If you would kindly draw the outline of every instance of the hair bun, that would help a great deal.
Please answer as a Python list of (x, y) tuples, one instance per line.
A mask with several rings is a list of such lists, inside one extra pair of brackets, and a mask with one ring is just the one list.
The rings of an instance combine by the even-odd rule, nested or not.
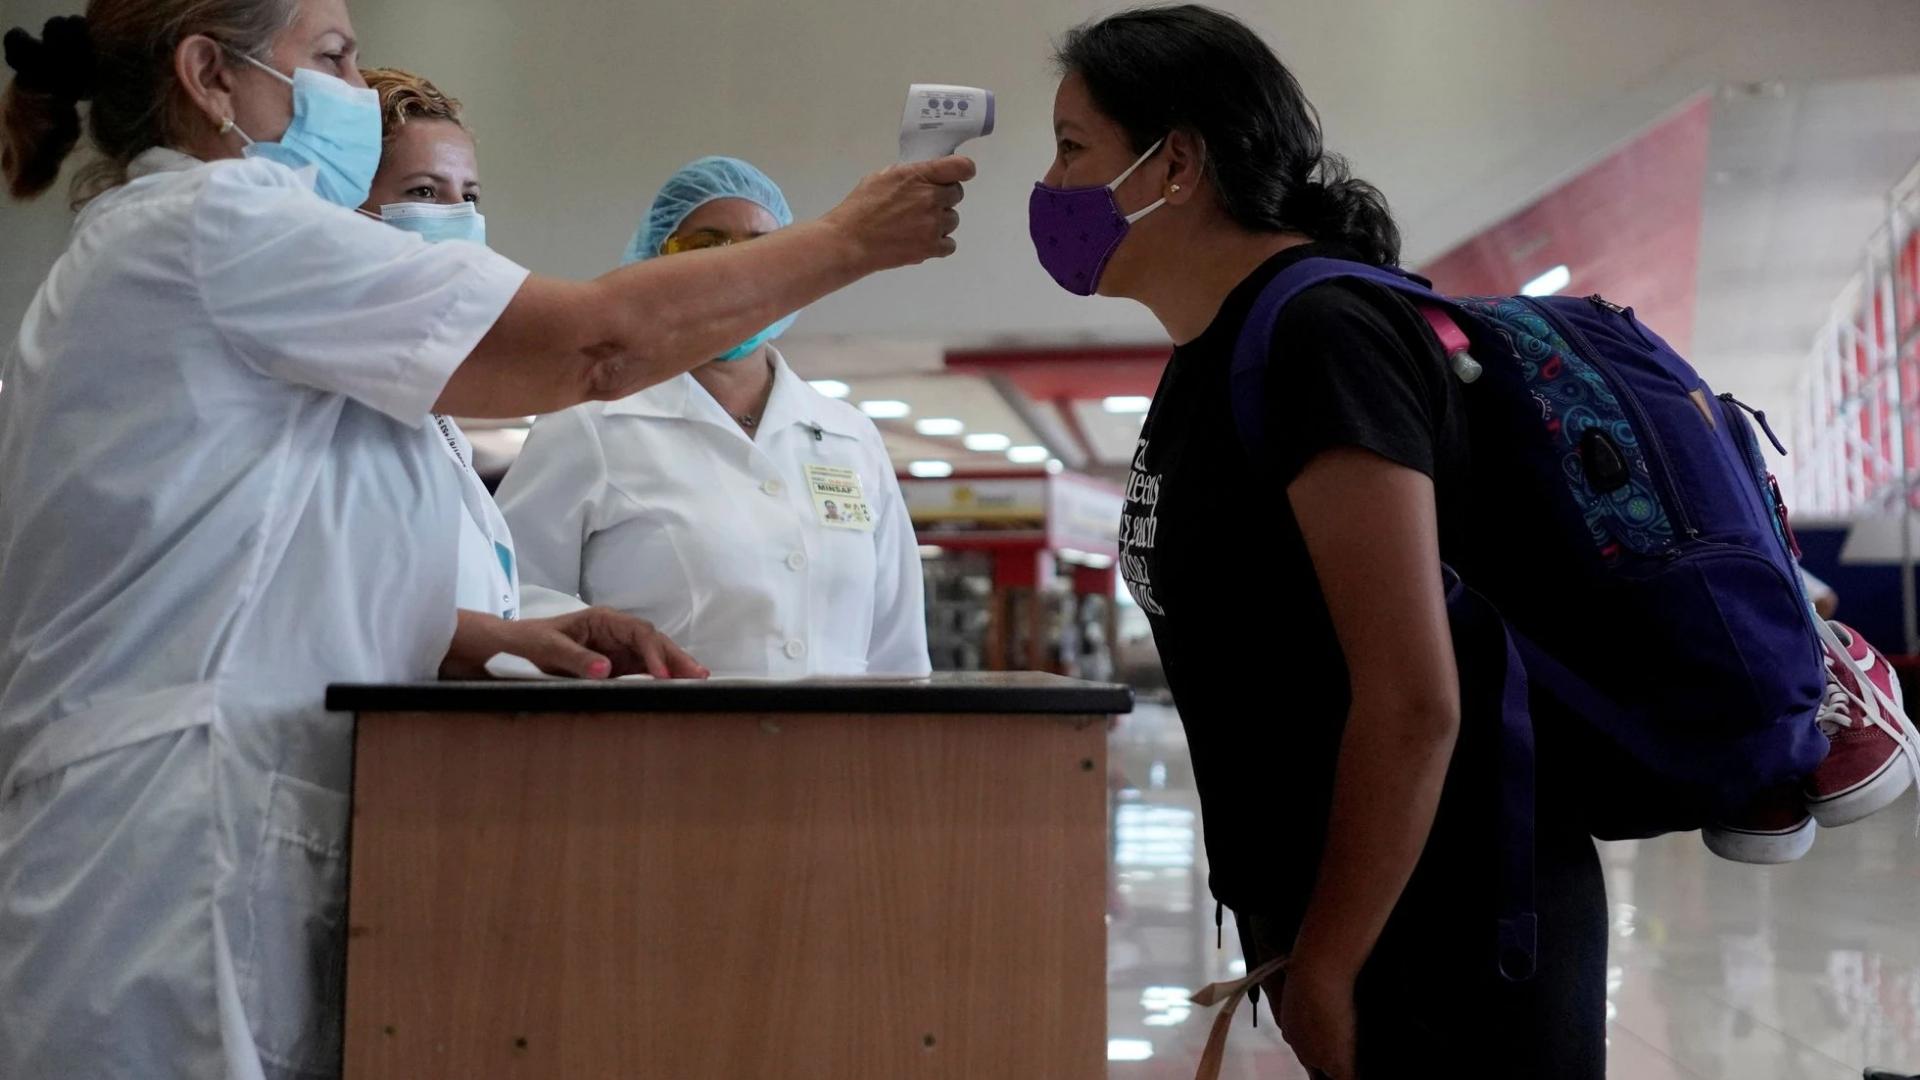
[(1308, 177), (1291, 186), (1281, 198), (1280, 213), (1287, 225), (1315, 239), (1339, 242), (1357, 251), (1367, 261), (1382, 265), (1396, 265), (1399, 258), (1400, 236), (1384, 196), (1377, 188), (1352, 176), (1344, 157), (1325, 153)]
[(21, 88), (76, 102), (91, 99), (95, 89), (95, 58), (85, 16), (61, 16), (48, 20), (38, 40), (22, 27), (9, 30), (3, 38), (5, 62), (16, 74), (16, 82)]

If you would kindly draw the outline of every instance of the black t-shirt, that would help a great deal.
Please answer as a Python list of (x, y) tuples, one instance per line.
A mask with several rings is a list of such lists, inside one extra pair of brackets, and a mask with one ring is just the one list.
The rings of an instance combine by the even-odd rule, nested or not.
[(1311, 889), (1326, 834), (1337, 753), (1350, 701), (1347, 670), (1316, 575), (1285, 490), (1314, 456), (1337, 447), (1361, 447), (1435, 480), (1443, 558), (1461, 548), (1468, 452), (1463, 401), (1436, 338), (1417, 311), (1396, 293), (1361, 281), (1316, 286), (1293, 299), (1277, 321), (1268, 375), (1263, 460), (1252, 460), (1239, 439), (1230, 405), (1228, 375), (1237, 338), (1259, 292), (1285, 267), (1310, 256), (1354, 257), (1339, 247), (1313, 243), (1277, 254), (1234, 289), (1204, 334), (1174, 351), (1137, 444), (1121, 537), (1121, 574), (1147, 614), (1190, 745), (1202, 806), (1213, 893), (1227, 905), (1296, 922)]

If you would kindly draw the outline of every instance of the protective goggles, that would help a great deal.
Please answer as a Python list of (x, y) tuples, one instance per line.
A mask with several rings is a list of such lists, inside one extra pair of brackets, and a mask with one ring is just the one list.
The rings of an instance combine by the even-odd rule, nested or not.
[(737, 236), (715, 229), (698, 229), (685, 233), (677, 233), (667, 238), (660, 248), (660, 255), (672, 255), (692, 251), (725, 247), (755, 239), (757, 234)]

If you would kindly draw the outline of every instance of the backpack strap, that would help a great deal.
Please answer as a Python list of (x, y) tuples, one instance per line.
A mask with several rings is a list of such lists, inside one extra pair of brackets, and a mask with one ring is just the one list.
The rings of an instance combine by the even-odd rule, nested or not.
[(1301, 260), (1283, 270), (1261, 291), (1237, 339), (1229, 377), (1231, 407), (1241, 443), (1255, 458), (1265, 449), (1266, 377), (1272, 350), (1272, 339), (1277, 319), (1288, 303), (1304, 291), (1325, 282), (1346, 279), (1365, 280), (1397, 292), (1414, 302), (1450, 357), (1467, 352), (1471, 342), (1458, 321), (1462, 313), (1453, 302), (1433, 291), (1428, 281), (1404, 270), (1339, 259), (1316, 257)]
[(1528, 671), (1519, 640), (1492, 603), (1466, 586), (1455, 570), (1443, 565), (1447, 609), (1456, 647), (1456, 664), (1497, 664), (1500, 675), (1500, 730), (1496, 739), (1500, 860), (1496, 880), (1497, 906), (1495, 937), (1497, 971), (1508, 981), (1530, 980), (1537, 966), (1538, 923), (1535, 899), (1535, 824), (1536, 766)]
[[(1218, 1080), (1224, 1063), (1226, 1044), (1232, 1019), (1241, 1001), (1250, 996), (1257, 997), (1259, 989), (1267, 979), (1282, 974), (1291, 957), (1282, 955), (1271, 959), (1239, 979), (1211, 984), (1193, 993), (1188, 1001), (1203, 1008), (1224, 1004), (1211, 1026), (1197, 1067), (1195, 1080)], [(1257, 1019), (1257, 999), (1255, 1005)]]

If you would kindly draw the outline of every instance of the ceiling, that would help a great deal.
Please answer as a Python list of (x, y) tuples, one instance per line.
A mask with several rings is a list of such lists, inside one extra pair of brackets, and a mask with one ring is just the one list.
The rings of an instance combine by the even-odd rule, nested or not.
[(1863, 266), (1868, 240), (1884, 220), (1888, 192), (1920, 158), (1920, 77), (1908, 75), (1850, 80), (1768, 82), (1724, 87), (1715, 101), (1699, 271), (1698, 307), (1692, 357), (1704, 376), (1718, 387), (1784, 411), (1796, 390), (1813, 342), (1847, 280)]
[[(1443, 289), (1463, 293), (1511, 293), (1542, 270), (1559, 264), (1570, 267), (1569, 293), (1601, 293), (1636, 308), (1641, 318), (1686, 352), (1709, 382), (1763, 408), (1784, 410), (1797, 386), (1809, 344), (1883, 217), (1886, 192), (1920, 156), (1920, 75), (1810, 83), (1763, 82), (1730, 85), (1697, 95), (1567, 182), (1423, 266)], [(1009, 380), (1044, 412), (1071, 411), (1082, 424), (1067, 440), (1091, 448), (1091, 471), (1118, 471), (1131, 455), (1138, 417), (1114, 416), (1101, 408), (1104, 395), (1152, 393), (1165, 348), (1076, 348), (960, 352), (949, 357), (948, 370)], [(948, 395), (954, 375), (919, 381), (935, 401)], [(1005, 465), (976, 455), (947, 454), (961, 469)], [(920, 459), (938, 450), (923, 440), (911, 450)], [(896, 385), (889, 390), (912, 401), (915, 389)]]

